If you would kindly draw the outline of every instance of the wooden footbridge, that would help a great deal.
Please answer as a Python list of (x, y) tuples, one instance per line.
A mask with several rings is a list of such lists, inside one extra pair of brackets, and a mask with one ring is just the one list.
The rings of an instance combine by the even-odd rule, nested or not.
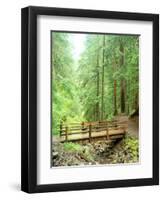
[(76, 123), (72, 123), (66, 124), (68, 123), (61, 123), (60, 126), (60, 141), (62, 142), (69, 141), (88, 140), (89, 140), (90, 143), (92, 139), (97, 138), (101, 138), (106, 137), (106, 139), (114, 140), (118, 139), (123, 138), (126, 132), (128, 127), (127, 124), (128, 124), (127, 121), (118, 121), (114, 120), (116, 121), (104, 121), (88, 122)]

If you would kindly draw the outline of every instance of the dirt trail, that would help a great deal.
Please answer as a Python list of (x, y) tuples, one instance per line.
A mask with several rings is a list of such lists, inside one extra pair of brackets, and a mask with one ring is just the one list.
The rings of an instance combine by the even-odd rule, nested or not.
[(128, 123), (128, 135), (130, 135), (138, 138), (139, 136), (139, 117), (137, 116), (131, 117), (133, 118), (128, 118), (128, 117), (122, 114), (115, 117), (115, 119), (119, 121), (127, 121)]
[(134, 117), (134, 118), (129, 119), (128, 124), (128, 134), (134, 136), (139, 137), (139, 118), (138, 117)]

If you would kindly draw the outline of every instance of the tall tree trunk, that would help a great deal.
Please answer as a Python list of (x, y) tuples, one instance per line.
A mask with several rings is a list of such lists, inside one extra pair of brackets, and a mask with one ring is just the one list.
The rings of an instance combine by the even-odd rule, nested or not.
[(117, 115), (117, 97), (116, 90), (117, 84), (115, 79), (114, 82), (114, 115)]
[[(114, 80), (114, 98), (113, 96), (114, 100), (114, 115), (117, 115), (117, 82), (115, 78)], [(113, 67), (114, 73), (116, 70), (116, 63), (114, 59), (113, 61)]]
[(100, 120), (99, 111), (99, 89), (100, 85), (99, 78), (99, 51), (98, 49), (97, 56), (97, 70), (96, 68), (97, 72), (97, 79), (96, 94), (97, 98), (96, 109), (96, 120), (99, 121)]
[[(126, 104), (125, 100), (126, 102), (126, 93), (125, 95), (126, 91), (125, 89), (126, 85), (124, 78), (121, 78), (121, 84), (120, 97), (121, 101), (120, 99), (121, 103), (121, 113), (124, 113), (126, 109), (126, 107), (125, 102)], [(124, 47), (122, 42), (120, 42), (120, 67), (124, 67)]]
[(139, 100), (139, 97), (138, 92), (137, 90), (135, 93), (135, 102), (134, 109), (137, 110), (139, 106), (139, 102), (138, 104)]
[(130, 113), (130, 78), (127, 82), (127, 93), (126, 91), (127, 99), (127, 106), (126, 111), (127, 109), (127, 115), (131, 114)]
[(94, 105), (94, 121), (96, 121), (96, 105)]
[[(136, 88), (135, 95), (135, 110), (137, 110), (139, 106), (139, 89)], [(139, 79), (137, 76), (135, 82), (138, 83)]]
[(104, 118), (104, 80), (105, 70), (104, 72), (105, 68), (105, 34), (103, 37), (103, 54), (102, 69), (102, 84), (101, 99), (101, 120), (105, 119)]

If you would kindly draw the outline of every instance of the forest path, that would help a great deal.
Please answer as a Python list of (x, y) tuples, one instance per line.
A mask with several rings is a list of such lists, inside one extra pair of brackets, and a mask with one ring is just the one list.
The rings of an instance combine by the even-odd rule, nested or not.
[(137, 116), (135, 117), (134, 117), (128, 120), (128, 134), (132, 136), (136, 136), (138, 139), (139, 135), (139, 117)]
[(138, 138), (139, 136), (139, 117), (137, 116), (133, 116), (135, 117), (130, 118), (123, 114), (119, 114), (121, 115), (118, 115), (114, 118), (118, 121), (127, 121), (128, 123), (128, 135), (130, 135)]

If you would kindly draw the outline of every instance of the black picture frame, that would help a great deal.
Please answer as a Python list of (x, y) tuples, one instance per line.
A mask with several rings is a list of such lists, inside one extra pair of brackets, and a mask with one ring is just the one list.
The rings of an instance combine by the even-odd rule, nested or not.
[[(32, 6), (22, 9), (21, 14), (21, 78), (22, 76), (21, 85), (21, 159), (21, 190), (30, 193), (45, 192), (64, 191), (73, 190), (96, 189), (104, 188), (127, 187), (136, 186), (159, 185), (159, 14), (132, 13), (124, 12), (103, 11), (95, 10), (69, 9), (63, 8), (38, 7)], [(113, 19), (133, 20), (142, 21), (151, 21), (153, 24), (153, 178), (146, 178), (123, 180), (102, 181), (88, 182), (55, 184), (39, 185), (37, 183), (37, 15), (49, 15), (79, 17)]]

